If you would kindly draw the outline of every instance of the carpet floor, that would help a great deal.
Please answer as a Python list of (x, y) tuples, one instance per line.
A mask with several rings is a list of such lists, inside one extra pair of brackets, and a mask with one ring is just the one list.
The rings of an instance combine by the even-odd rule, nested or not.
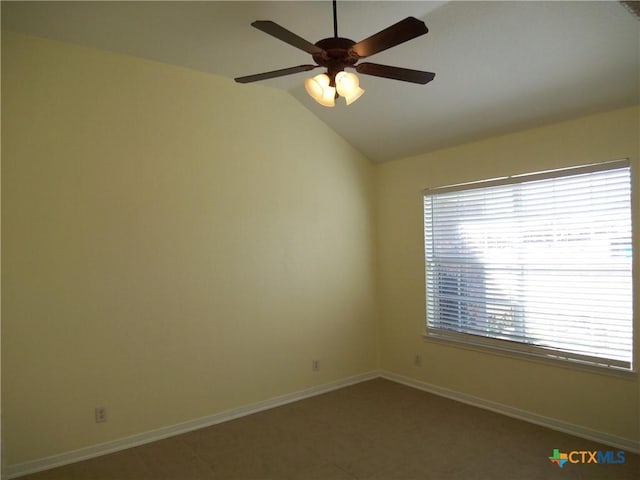
[(624, 452), (624, 464), (565, 463), (562, 468), (549, 460), (555, 448), (564, 453), (575, 451), (614, 451), (617, 455), (618, 449), (555, 431), (447, 399), (382, 379), (376, 379), (238, 419), (109, 455), (22, 477), (23, 480), (268, 480), (352, 480), (357, 479), (400, 480), (436, 480), (583, 479), (637, 480), (640, 476), (640, 456)]

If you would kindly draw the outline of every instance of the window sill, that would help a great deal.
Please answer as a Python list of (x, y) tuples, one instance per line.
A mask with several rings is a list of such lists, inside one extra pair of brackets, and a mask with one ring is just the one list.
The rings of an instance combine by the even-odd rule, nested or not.
[(531, 353), (485, 345), (478, 343), (455, 340), (429, 334), (425, 332), (421, 334), (425, 342), (496, 356), (522, 361), (535, 363), (577, 371), (635, 381), (638, 376), (637, 370), (626, 370), (588, 364), (584, 364), (574, 360), (558, 358), (552, 358)]

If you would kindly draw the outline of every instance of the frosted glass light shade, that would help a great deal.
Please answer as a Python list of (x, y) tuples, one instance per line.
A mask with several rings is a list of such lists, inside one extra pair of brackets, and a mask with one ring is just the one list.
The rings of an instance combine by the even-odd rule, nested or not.
[(359, 87), (359, 80), (356, 74), (342, 71), (337, 73), (335, 78), (336, 88), (339, 95), (345, 97), (347, 105), (349, 105), (359, 98), (364, 93), (364, 89)]
[(305, 82), (305, 88), (307, 92), (315, 101), (324, 106), (331, 107), (335, 106), (335, 97), (336, 89), (330, 85), (330, 79), (328, 75), (324, 74), (320, 74), (308, 79)]
[(348, 96), (358, 87), (359, 83), (359, 79), (355, 74), (343, 71), (337, 73), (335, 78), (336, 88), (339, 94), (344, 97)]
[(350, 95), (345, 97), (346, 103), (348, 105), (349, 105), (357, 100), (365, 91), (365, 90), (359, 87), (357, 87), (357, 89)]

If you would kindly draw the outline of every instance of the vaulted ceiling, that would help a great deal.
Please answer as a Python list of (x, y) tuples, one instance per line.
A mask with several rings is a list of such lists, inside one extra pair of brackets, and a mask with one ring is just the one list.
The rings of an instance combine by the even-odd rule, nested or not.
[[(430, 33), (370, 57), (373, 62), (435, 72), (435, 80), (424, 86), (364, 75), (359, 76), (366, 93), (350, 107), (340, 102), (332, 109), (316, 104), (304, 91), (304, 81), (313, 71), (260, 82), (270, 87), (285, 90), (374, 162), (382, 162), (496, 135), (640, 103), (640, 21), (618, 1), (573, 1), (531, 2), (459, 1), (354, 1), (337, 3), (339, 35), (358, 41), (410, 15), (425, 21)], [(255, 20), (271, 20), (313, 43), (334, 34), (331, 1), (178, 2), (2, 2), (2, 28), (165, 62), (231, 78), (313, 62), (309, 55), (249, 26)], [(256, 88), (249, 83), (236, 88)]]

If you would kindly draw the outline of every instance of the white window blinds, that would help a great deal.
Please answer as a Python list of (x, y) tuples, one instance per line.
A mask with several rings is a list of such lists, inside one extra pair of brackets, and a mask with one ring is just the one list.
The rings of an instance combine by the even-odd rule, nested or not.
[(425, 193), (424, 204), (427, 311), (427, 335), (457, 341), (626, 370), (633, 369), (632, 259), (630, 166), (627, 161), (611, 163), (430, 190)]

